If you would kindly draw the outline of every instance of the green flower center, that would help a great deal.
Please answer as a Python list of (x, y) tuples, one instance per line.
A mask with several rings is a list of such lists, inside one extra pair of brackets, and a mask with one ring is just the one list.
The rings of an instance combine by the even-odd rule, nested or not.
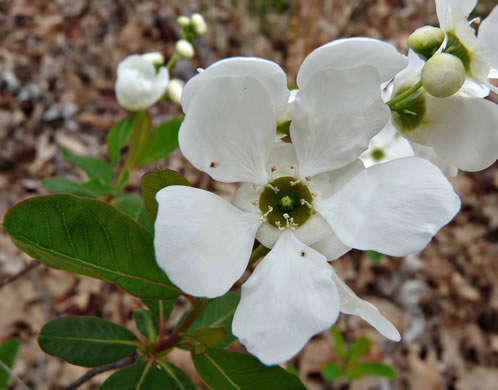
[(262, 192), (259, 199), (259, 208), (265, 217), (268, 223), (278, 228), (287, 228), (296, 229), (307, 221), (312, 214), (312, 207), (313, 197), (307, 186), (297, 179), (293, 177), (281, 177), (269, 183)]
[(462, 62), (465, 68), (466, 72), (470, 72), (471, 57), (467, 49), (458, 38), (454, 33), (447, 33), (447, 44), (444, 52), (451, 54), (459, 58)]
[(371, 152), (371, 156), (373, 160), (378, 161), (382, 160), (385, 156), (385, 154), (383, 150), (381, 149), (375, 149)]

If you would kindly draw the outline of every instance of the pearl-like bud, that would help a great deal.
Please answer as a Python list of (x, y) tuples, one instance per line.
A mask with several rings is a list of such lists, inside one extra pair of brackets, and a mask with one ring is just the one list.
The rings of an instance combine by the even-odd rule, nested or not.
[(180, 79), (176, 78), (172, 79), (171, 79), (168, 85), (167, 90), (167, 95), (173, 103), (178, 104), (176, 105), (181, 105), (181, 96), (183, 89), (184, 85), (184, 81)]
[(436, 97), (447, 97), (452, 95), (459, 91), (465, 81), (466, 75), (465, 68), (461, 60), (457, 57), (451, 54), (443, 53), (435, 55), (426, 62), (422, 71), (422, 82), (424, 87), (427, 92)]
[(165, 61), (164, 62), (164, 57), (162, 53), (158, 52), (151, 52), (143, 54), (142, 53), (142, 58), (151, 63), (155, 66), (157, 67), (163, 65)]
[(186, 40), (180, 39), (182, 40), (177, 41), (175, 48), (177, 53), (181, 56), (188, 59), (192, 58), (194, 56), (195, 52), (194, 48), (191, 43)]
[(177, 18), (177, 22), (180, 27), (184, 28), (190, 26), (191, 22), (190, 18), (189, 18), (186, 16), (180, 16)]
[(204, 18), (201, 14), (197, 13), (194, 13), (191, 17), (192, 28), (197, 35), (204, 35), (207, 31), (207, 25)]
[(439, 28), (431, 26), (424, 26), (414, 31), (408, 38), (407, 43), (409, 47), (413, 50), (422, 58), (426, 60), (432, 57), (437, 51), (440, 47), (443, 42), (444, 42), (445, 36), (444, 32)]

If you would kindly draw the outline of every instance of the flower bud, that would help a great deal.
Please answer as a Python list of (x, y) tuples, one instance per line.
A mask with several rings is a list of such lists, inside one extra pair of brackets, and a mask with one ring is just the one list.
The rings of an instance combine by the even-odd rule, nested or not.
[(422, 79), (423, 85), (427, 92), (436, 97), (447, 97), (452, 95), (459, 91), (465, 81), (466, 75), (465, 68), (461, 60), (457, 57), (451, 54), (441, 53), (434, 56), (426, 62), (422, 71)]
[[(426, 112), (426, 91), (422, 88), (420, 88), (397, 104), (396, 110), (391, 112), (392, 122), (399, 131), (406, 134), (417, 128), (424, 120)], [(401, 95), (415, 85), (413, 81), (409, 79), (395, 86), (392, 97), (395, 98)]]
[(424, 26), (414, 31), (408, 38), (407, 43), (410, 48), (416, 52), (419, 56), (425, 60), (427, 60), (433, 56), (439, 48), (444, 41), (445, 35), (443, 31), (439, 28), (431, 26)]
[(186, 40), (180, 39), (182, 40), (177, 41), (175, 48), (177, 53), (181, 56), (189, 59), (193, 57), (195, 53), (194, 48), (191, 43)]
[(198, 35), (204, 35), (207, 31), (207, 25), (202, 15), (198, 13), (194, 13), (191, 17), (191, 21), (194, 32)]
[(142, 58), (151, 63), (155, 66), (158, 67), (164, 64), (164, 56), (159, 52), (150, 52), (142, 55)]
[(176, 105), (181, 105), (181, 96), (183, 89), (184, 85), (184, 81), (180, 79), (176, 78), (172, 79), (171, 79), (168, 85), (167, 90), (167, 95), (173, 103), (178, 104)]
[(184, 28), (190, 26), (191, 22), (190, 18), (187, 17), (182, 15), (177, 18), (177, 22), (180, 27)]

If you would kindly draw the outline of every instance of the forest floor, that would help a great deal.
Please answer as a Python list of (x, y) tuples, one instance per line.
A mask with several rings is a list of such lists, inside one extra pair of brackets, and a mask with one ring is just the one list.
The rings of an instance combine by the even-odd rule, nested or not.
[[(406, 54), (406, 38), (418, 26), (437, 23), (433, 0), (260, 1), (104, 0), (0, 0), (0, 218), (14, 204), (26, 198), (47, 193), (39, 184), (42, 178), (59, 175), (74, 179), (84, 179), (84, 175), (61, 157), (57, 148), (61, 146), (75, 153), (104, 157), (106, 135), (114, 123), (126, 114), (115, 101), (114, 90), (117, 64), (128, 54), (159, 50), (169, 58), (179, 33), (176, 23), (177, 16), (198, 11), (203, 13), (209, 25), (209, 34), (196, 42), (197, 55), (192, 61), (179, 60), (171, 75), (188, 80), (198, 67), (205, 67), (219, 58), (238, 55), (263, 57), (279, 63), (286, 71), (292, 86), (302, 59), (315, 47), (339, 37), (366, 36), (387, 40)], [(359, 296), (375, 304), (401, 331), (404, 339), (399, 343), (388, 342), (358, 317), (341, 316), (338, 325), (347, 341), (365, 334), (373, 341), (367, 360), (378, 360), (393, 366), (399, 375), (391, 381), (368, 378), (349, 384), (345, 381), (327, 382), (319, 374), (324, 363), (336, 358), (328, 333), (316, 336), (290, 364), (296, 367), (302, 380), (310, 390), (328, 389), (495, 390), (498, 382), (498, 170), (496, 164), (480, 173), (461, 173), (451, 180), (462, 200), (462, 210), (449, 225), (443, 228), (423, 252), (404, 259), (383, 257), (379, 264), (373, 264), (362, 252), (352, 251), (334, 264), (337, 271)], [(87, 371), (42, 353), (36, 342), (37, 334), (45, 322), (63, 315), (88, 315), (99, 316), (132, 327), (131, 312), (141, 306), (140, 300), (127, 295), (113, 285), (40, 266), (0, 290), (0, 341), (15, 336), (23, 343), (13, 371), (33, 390), (61, 389)], [(216, 183), (195, 169), (177, 151), (158, 166), (179, 171), (195, 186), (217, 192), (228, 199), (235, 193), (236, 185)], [(0, 283), (26, 266), (32, 259), (16, 249), (4, 232), (0, 230)], [(160, 102), (150, 113), (157, 122), (181, 114), (176, 106)], [(174, 362), (195, 377), (195, 373), (187, 353), (174, 352), (171, 356)], [(136, 170), (130, 178), (130, 191), (140, 192), (140, 178), (146, 170)], [(495, 0), (480, 1), (476, 14), (485, 17), (495, 4)], [(110, 373), (106, 373), (83, 385), (80, 389), (95, 389)], [(177, 319), (186, 305), (181, 301), (172, 316)]]

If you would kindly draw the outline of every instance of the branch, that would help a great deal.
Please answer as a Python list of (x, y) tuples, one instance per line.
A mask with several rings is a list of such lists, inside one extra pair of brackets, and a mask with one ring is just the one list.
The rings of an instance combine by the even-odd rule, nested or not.
[(75, 389), (95, 376), (101, 373), (112, 370), (124, 367), (132, 364), (138, 359), (138, 355), (135, 351), (134, 353), (116, 362), (94, 368), (90, 370), (85, 374), (75, 381), (66, 387), (61, 390), (73, 390)]
[(1, 288), (10, 283), (30, 272), (33, 269), (40, 265), (40, 261), (36, 260), (34, 260), (29, 263), (21, 270), (15, 274), (0, 282), (0, 288)]

